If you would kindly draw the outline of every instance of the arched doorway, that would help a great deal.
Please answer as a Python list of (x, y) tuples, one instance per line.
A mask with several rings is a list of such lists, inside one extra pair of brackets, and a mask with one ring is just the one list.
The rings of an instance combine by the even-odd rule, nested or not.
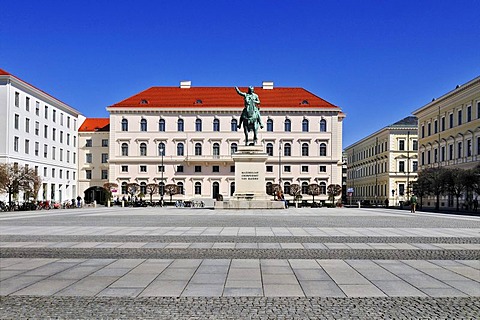
[(98, 186), (93, 186), (84, 191), (84, 199), (85, 203), (92, 203), (95, 201), (99, 204), (105, 204), (107, 199), (107, 194), (106, 190), (102, 187)]
[(212, 195), (213, 199), (217, 199), (217, 198), (219, 194), (219, 183), (217, 182), (213, 182), (212, 189)]

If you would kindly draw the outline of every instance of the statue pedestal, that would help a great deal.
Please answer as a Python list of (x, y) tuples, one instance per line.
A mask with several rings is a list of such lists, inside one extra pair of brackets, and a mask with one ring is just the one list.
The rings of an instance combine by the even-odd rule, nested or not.
[(232, 157), (235, 163), (235, 192), (232, 198), (228, 201), (216, 201), (215, 205), (215, 209), (285, 209), (283, 201), (272, 201), (266, 193), (265, 172), (265, 164), (268, 157), (261, 146), (239, 146), (237, 152)]

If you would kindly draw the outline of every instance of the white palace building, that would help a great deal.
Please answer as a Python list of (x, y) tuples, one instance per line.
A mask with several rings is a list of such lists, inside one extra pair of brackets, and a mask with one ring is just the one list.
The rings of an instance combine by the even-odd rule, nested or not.
[[(226, 199), (233, 195), (235, 188), (235, 167), (232, 155), (240, 145), (245, 144), (243, 129), (238, 130), (239, 120), (243, 107), (243, 98), (237, 94), (234, 87), (192, 87), (190, 81), (182, 81), (179, 87), (152, 87), (106, 108), (110, 115), (109, 134), (108, 181), (120, 185), (113, 197), (121, 197), (126, 194), (126, 183), (138, 183), (143, 190), (147, 184), (154, 183), (161, 187), (172, 183), (180, 187), (182, 193), (172, 199), (216, 198), (219, 193)], [(260, 99), (260, 110), (264, 128), (259, 130), (259, 141), (268, 155), (266, 164), (266, 184), (280, 183), (287, 196), (291, 184), (299, 184), (302, 188), (303, 199), (311, 201), (311, 196), (307, 195), (309, 184), (319, 184), (323, 194), (314, 198), (318, 201), (327, 200), (326, 187), (330, 184), (342, 184), (342, 122), (345, 116), (341, 109), (302, 88), (274, 88), (273, 82), (264, 82), (262, 87), (254, 87)], [(248, 88), (239, 88), (245, 93)]]

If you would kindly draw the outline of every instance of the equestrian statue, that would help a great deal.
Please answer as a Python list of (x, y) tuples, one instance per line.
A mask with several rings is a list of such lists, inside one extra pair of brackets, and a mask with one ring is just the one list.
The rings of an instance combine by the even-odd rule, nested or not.
[[(245, 145), (255, 145), (257, 141), (257, 134), (259, 126), (263, 130), (263, 124), (261, 120), (259, 109), (260, 99), (259, 101), (258, 95), (254, 93), (254, 87), (250, 86), (247, 93), (245, 93), (239, 90), (238, 87), (235, 87), (237, 93), (244, 97), (244, 108), (241, 115), (240, 120), (238, 127), (240, 130), (243, 124), (245, 138)], [(253, 130), (253, 142), (248, 143), (248, 133)]]

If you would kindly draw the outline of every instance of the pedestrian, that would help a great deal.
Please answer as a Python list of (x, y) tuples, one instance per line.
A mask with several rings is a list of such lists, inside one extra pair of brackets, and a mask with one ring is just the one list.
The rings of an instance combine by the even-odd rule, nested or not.
[(410, 201), (411, 213), (415, 213), (416, 209), (417, 199), (415, 195), (413, 193), (410, 199)]
[(77, 196), (77, 207), (80, 208), (81, 206), (81, 202), (82, 198), (79, 196)]
[(385, 203), (385, 207), (388, 208), (389, 206), (389, 201), (387, 197), (384, 202)]

